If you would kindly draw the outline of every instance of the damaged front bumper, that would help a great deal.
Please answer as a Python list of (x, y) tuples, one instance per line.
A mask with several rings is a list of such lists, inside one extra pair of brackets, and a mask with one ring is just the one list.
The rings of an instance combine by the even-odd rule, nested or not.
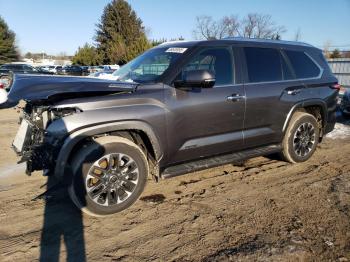
[(31, 113), (27, 114), (25, 108), (20, 119), (20, 126), (13, 142), (12, 146), (17, 155), (21, 157), (18, 163), (26, 162), (27, 167), (26, 170), (26, 174), (31, 175), (32, 172), (39, 170), (54, 170), (55, 166), (55, 162), (61, 146), (60, 140), (48, 132), (45, 129), (49, 122), (47, 115), (52, 113), (44, 108), (27, 110)]

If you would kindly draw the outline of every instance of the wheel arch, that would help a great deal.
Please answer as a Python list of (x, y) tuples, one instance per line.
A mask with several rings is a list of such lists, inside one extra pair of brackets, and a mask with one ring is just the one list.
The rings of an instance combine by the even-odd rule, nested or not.
[(282, 131), (284, 134), (294, 113), (297, 111), (303, 110), (313, 115), (317, 118), (315, 109), (319, 111), (321, 115), (322, 121), (321, 127), (320, 125), (321, 131), (325, 126), (327, 122), (327, 106), (326, 102), (320, 99), (311, 99), (303, 101), (302, 101), (293, 105), (293, 106), (288, 113), (283, 126)]
[(146, 149), (151, 149), (152, 150), (151, 154), (155, 162), (159, 162), (163, 156), (163, 150), (160, 144), (157, 136), (153, 129), (146, 123), (139, 121), (125, 121), (121, 122), (106, 123), (82, 129), (72, 133), (65, 139), (63, 144), (59, 152), (56, 163), (55, 167), (54, 174), (57, 178), (62, 179), (64, 175), (67, 170), (66, 168), (72, 153), (73, 153), (78, 146), (85, 140), (94, 136), (103, 135), (105, 134), (126, 136), (125, 134), (134, 132), (138, 136), (134, 139), (142, 139), (145, 144)]

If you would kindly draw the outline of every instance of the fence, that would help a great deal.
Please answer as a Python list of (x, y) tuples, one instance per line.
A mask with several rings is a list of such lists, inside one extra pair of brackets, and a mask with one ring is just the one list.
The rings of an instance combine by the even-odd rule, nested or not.
[(327, 60), (330, 67), (332, 71), (337, 78), (338, 79), (338, 83), (342, 85), (344, 87), (350, 88), (350, 58), (339, 58), (335, 59), (329, 59)]

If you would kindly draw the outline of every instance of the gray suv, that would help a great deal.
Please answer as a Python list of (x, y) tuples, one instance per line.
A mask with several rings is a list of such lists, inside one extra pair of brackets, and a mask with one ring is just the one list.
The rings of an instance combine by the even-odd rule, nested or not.
[(305, 161), (311, 157), (323, 136), (334, 129), (336, 104), (338, 93), (337, 80), (331, 72), (320, 50), (308, 44), (291, 42), (247, 39), (227, 39), (221, 40), (165, 43), (146, 52), (122, 67), (112, 75), (113, 80), (105, 80), (77, 77), (15, 75), (10, 93), (2, 107), (14, 106), (20, 99), (26, 102), (21, 119), (21, 125), (12, 146), (27, 164), (27, 173), (37, 170), (43, 170), (48, 174), (68, 183), (70, 197), (79, 208), (92, 215), (106, 215), (121, 211), (132, 205), (140, 196), (145, 187), (148, 176), (158, 180), (258, 156), (279, 153), (286, 161), (294, 163)]

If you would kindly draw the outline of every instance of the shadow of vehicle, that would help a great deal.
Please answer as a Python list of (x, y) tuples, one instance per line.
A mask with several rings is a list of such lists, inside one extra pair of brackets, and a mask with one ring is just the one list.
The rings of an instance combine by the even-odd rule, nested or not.
[[(39, 261), (60, 261), (61, 242), (64, 242), (66, 253), (66, 261), (86, 261), (84, 234), (84, 230), (81, 211), (74, 206), (68, 195), (66, 187), (61, 187), (45, 196), (45, 205), (43, 229), (42, 231), (40, 249), (40, 257)], [(48, 176), (47, 189), (56, 184), (56, 179), (52, 176)]]

